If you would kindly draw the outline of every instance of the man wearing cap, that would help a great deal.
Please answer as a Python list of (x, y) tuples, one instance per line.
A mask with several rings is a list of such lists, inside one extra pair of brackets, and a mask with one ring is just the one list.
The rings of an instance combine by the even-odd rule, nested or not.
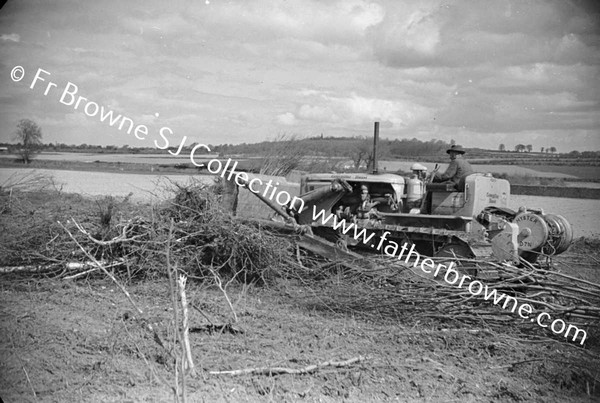
[(416, 163), (411, 166), (411, 170), (418, 180), (425, 180), (427, 175), (427, 167), (421, 164), (417, 163)]
[(465, 152), (461, 145), (453, 145), (446, 151), (449, 155), (451, 161), (446, 171), (442, 174), (436, 173), (433, 179), (433, 182), (441, 182), (454, 183), (458, 189), (464, 188), (464, 178), (475, 172), (469, 163), (469, 162), (462, 158)]
[(373, 210), (375, 206), (377, 206), (380, 202), (372, 201), (369, 193), (369, 189), (367, 185), (363, 184), (360, 188), (361, 192), (361, 196), (360, 194), (361, 201), (359, 205), (356, 210), (356, 214), (358, 219), (364, 219), (371, 218), (372, 215), (376, 215)]

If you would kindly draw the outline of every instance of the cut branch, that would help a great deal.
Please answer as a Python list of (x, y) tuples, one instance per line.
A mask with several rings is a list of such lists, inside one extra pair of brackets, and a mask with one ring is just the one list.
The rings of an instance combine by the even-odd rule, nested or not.
[(183, 321), (182, 325), (183, 329), (182, 328), (183, 345), (187, 364), (187, 368), (192, 376), (195, 376), (195, 369), (192, 357), (189, 339), (188, 309), (187, 298), (185, 292), (185, 286), (187, 278), (183, 275), (180, 275), (178, 282), (178, 286), (179, 290), (182, 309)]
[(345, 361), (328, 361), (323, 363), (307, 366), (303, 368), (295, 369), (280, 367), (271, 367), (253, 368), (225, 371), (210, 371), (210, 374), (217, 375), (243, 375), (252, 374), (272, 376), (286, 374), (307, 374), (315, 372), (326, 367), (335, 367), (337, 368), (349, 366), (355, 363), (369, 359), (370, 357), (358, 356)]
[[(145, 315), (144, 313), (133, 300), (127, 289), (121, 284), (119, 282), (114, 275), (109, 272), (101, 263), (82, 246), (68, 229), (59, 221), (58, 223), (67, 233), (72, 240), (94, 265), (113, 281), (118, 288), (124, 293), (130, 303), (142, 319)], [(148, 320), (143, 320), (143, 324), (149, 331), (153, 333), (154, 339), (157, 343), (167, 351), (169, 351), (157, 332), (153, 327)]]

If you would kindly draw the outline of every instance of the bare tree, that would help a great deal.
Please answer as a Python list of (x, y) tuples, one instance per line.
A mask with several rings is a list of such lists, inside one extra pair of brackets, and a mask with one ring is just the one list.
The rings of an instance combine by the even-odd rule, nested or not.
[(41, 128), (33, 121), (29, 119), (23, 119), (18, 122), (15, 139), (19, 142), (21, 146), (17, 152), (19, 156), (25, 164), (30, 163), (39, 146), (43, 143), (41, 141), (42, 135)]
[(364, 161), (365, 166), (369, 166), (373, 158), (372, 147), (372, 143), (366, 139), (360, 143), (357, 147), (350, 151), (353, 161), (354, 161), (355, 169), (359, 169)]
[(300, 141), (294, 135), (280, 134), (274, 141), (269, 144), (269, 148), (263, 153), (264, 161), (261, 166), (259, 173), (264, 175), (285, 176), (298, 167), (306, 156), (306, 150)]
[(360, 139), (360, 140), (344, 142), (340, 144), (340, 148), (338, 151), (340, 154), (351, 159), (354, 166), (354, 169), (358, 170), (362, 166), (368, 166), (368, 165), (372, 159), (372, 140), (370, 141), (365, 138)]
[[(360, 167), (366, 167), (367, 171), (373, 169), (374, 158), (373, 149), (373, 140), (365, 137), (360, 143), (353, 145), (347, 150), (347, 154), (353, 161), (355, 170), (363, 169)], [(387, 155), (389, 150), (385, 150), (381, 142), (377, 150), (377, 158), (380, 159)]]

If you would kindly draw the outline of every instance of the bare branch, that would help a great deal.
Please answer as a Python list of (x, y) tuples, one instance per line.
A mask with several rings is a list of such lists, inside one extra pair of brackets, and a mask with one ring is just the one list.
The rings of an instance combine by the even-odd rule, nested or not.
[(335, 367), (337, 368), (349, 366), (355, 363), (371, 359), (367, 356), (359, 356), (343, 361), (329, 361), (313, 365), (310, 365), (303, 368), (295, 369), (280, 367), (273, 367), (251, 368), (238, 370), (224, 371), (211, 371), (208, 373), (215, 375), (243, 375), (252, 374), (274, 376), (284, 374), (307, 374), (315, 372), (326, 367)]

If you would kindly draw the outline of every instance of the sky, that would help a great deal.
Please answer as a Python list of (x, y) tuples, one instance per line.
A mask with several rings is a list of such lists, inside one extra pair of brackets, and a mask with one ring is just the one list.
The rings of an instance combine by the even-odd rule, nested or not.
[[(258, 142), (284, 136), (373, 136), (373, 122), (380, 121), (380, 136), (391, 139), (453, 140), (466, 147), (498, 148), (501, 143), (511, 150), (518, 144), (532, 144), (534, 151), (553, 146), (560, 152), (600, 150), (600, 1), (559, 0), (389, 0), (231, 0), (132, 0), (128, 1), (10, 0), (0, 10), (0, 143), (12, 140), (19, 119), (33, 119), (42, 129), (43, 141), (72, 144), (127, 145), (134, 147), (175, 146), (181, 143), (232, 144)], [(130, 118), (133, 125), (111, 125), (100, 116), (109, 112)]]

